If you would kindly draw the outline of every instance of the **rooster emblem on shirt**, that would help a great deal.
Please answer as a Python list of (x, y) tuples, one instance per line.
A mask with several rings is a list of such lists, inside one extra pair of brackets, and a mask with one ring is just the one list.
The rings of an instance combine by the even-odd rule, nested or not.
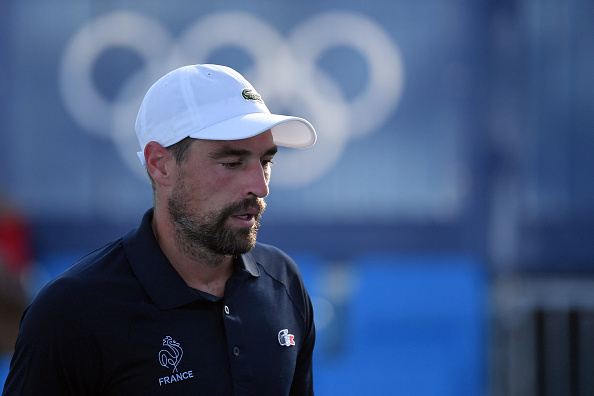
[(164, 367), (168, 368), (172, 367), (174, 374), (177, 370), (177, 367), (182, 358), (183, 354), (183, 350), (178, 342), (177, 342), (170, 336), (166, 336), (163, 340), (163, 345), (169, 349), (164, 349), (160, 350), (159, 354), (159, 358), (160, 364)]

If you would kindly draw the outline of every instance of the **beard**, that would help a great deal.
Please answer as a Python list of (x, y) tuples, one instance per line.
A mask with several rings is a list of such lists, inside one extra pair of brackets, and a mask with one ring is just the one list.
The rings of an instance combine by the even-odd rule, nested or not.
[[(192, 199), (183, 184), (175, 188), (168, 202), (168, 208), (174, 227), (176, 246), (188, 257), (194, 259), (202, 259), (214, 256), (237, 256), (253, 249), (256, 243), (257, 232), (260, 224), (260, 218), (266, 206), (265, 201), (261, 198), (253, 196), (242, 201), (230, 204), (219, 210), (201, 214), (197, 214), (188, 207)], [(232, 215), (244, 212), (251, 208), (258, 208), (258, 213), (255, 217), (255, 224), (251, 227), (232, 228), (227, 222)]]

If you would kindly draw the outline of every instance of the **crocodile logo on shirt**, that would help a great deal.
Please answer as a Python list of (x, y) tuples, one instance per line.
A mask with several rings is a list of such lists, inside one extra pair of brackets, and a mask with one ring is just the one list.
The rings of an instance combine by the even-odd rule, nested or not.
[(288, 347), (290, 346), (294, 346), (295, 345), (294, 336), (293, 334), (289, 334), (287, 329), (282, 329), (278, 334), (278, 340), (280, 344), (280, 345)]

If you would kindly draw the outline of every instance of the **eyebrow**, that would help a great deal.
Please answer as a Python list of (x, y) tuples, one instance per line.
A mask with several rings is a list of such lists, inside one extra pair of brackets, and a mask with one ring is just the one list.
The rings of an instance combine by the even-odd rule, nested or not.
[[(230, 157), (246, 157), (252, 155), (251, 151), (246, 149), (234, 148), (229, 146), (225, 146), (220, 149), (210, 153), (209, 157), (213, 159), (218, 159)], [(278, 152), (278, 147), (275, 145), (266, 151), (263, 156), (273, 156)]]

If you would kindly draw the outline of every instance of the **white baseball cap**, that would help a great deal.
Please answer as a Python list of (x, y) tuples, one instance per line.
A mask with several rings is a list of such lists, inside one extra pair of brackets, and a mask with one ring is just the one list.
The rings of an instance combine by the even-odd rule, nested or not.
[(236, 140), (252, 137), (271, 129), (275, 144), (295, 148), (305, 148), (313, 146), (317, 138), (314, 127), (306, 120), (298, 117), (271, 114), (258, 93), (242, 75), (227, 66), (205, 64), (185, 66), (168, 73), (151, 86), (145, 96), (139, 110), (135, 127), (141, 150), (137, 155), (145, 166), (144, 149), (148, 142), (155, 141), (165, 147), (172, 145), (188, 137), (210, 140)]

